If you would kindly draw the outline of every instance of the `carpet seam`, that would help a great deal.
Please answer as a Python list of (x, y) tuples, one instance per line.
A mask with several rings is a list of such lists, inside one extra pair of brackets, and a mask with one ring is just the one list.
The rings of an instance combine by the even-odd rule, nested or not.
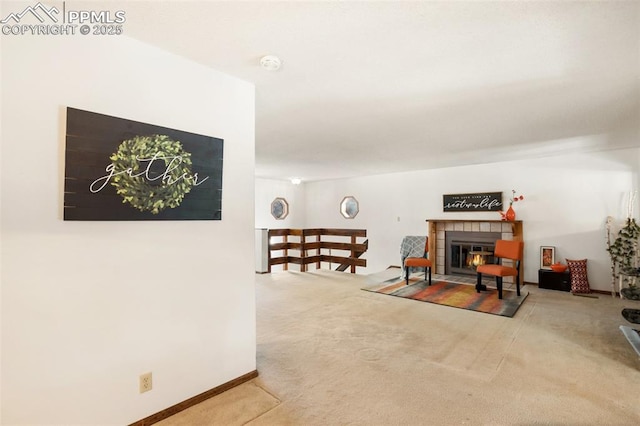
[(505, 351), (505, 355), (502, 356), (500, 361), (497, 366), (493, 374), (492, 373), (491, 381), (493, 381), (500, 370), (508, 354), (510, 354), (513, 345), (517, 337), (519, 336), (522, 329), (527, 322), (531, 315), (537, 304), (534, 300), (529, 312), (525, 314), (525, 316), (520, 323), (517, 328)]
[(277, 401), (277, 404), (264, 412), (257, 415), (243, 424), (243, 426), (249, 424), (263, 416), (278, 407), (282, 404), (282, 400), (274, 394), (256, 382), (254, 380), (253, 384), (269, 395)]

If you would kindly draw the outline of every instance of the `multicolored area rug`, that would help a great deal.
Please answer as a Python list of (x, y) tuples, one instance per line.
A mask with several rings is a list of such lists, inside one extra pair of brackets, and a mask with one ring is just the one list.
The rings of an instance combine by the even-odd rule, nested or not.
[(430, 287), (426, 281), (415, 278), (410, 278), (409, 285), (406, 285), (404, 280), (389, 280), (378, 285), (362, 288), (362, 290), (448, 306), (508, 317), (513, 317), (528, 295), (521, 287), (521, 296), (517, 296), (515, 291), (503, 290), (503, 299), (498, 299), (497, 289), (491, 288), (480, 293), (476, 292), (475, 286), (444, 281), (433, 281)]

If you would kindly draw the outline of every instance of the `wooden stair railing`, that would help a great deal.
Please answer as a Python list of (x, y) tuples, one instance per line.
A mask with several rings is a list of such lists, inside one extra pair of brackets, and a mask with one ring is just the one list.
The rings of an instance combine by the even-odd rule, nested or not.
[[(364, 249), (362, 250), (357, 251), (353, 252), (351, 256), (355, 258), (358, 258), (366, 252), (368, 248), (368, 240), (363, 241)], [(347, 263), (343, 263), (336, 268), (336, 271), (344, 272), (351, 265)]]
[[(368, 239), (363, 243), (357, 243), (357, 238), (366, 237), (366, 230), (356, 229), (314, 228), (316, 229), (269, 229), (268, 234), (269, 243), (268, 258), (268, 271), (270, 273), (273, 265), (283, 265), (283, 270), (288, 270), (289, 263), (298, 264), (302, 272), (307, 272), (307, 265), (314, 263), (319, 270), (322, 262), (337, 263), (341, 271), (351, 268), (350, 272), (355, 274), (357, 266), (366, 267), (366, 259), (359, 259), (368, 249)], [(350, 237), (350, 242), (324, 241), (322, 237)], [(331, 250), (345, 251), (349, 252), (349, 256), (337, 256), (332, 254)], [(299, 256), (291, 256), (290, 250), (299, 252)], [(282, 252), (281, 256), (275, 257), (273, 252)], [(290, 237), (298, 237), (298, 242), (291, 241)], [(313, 241), (307, 241), (307, 237), (315, 237)], [(277, 238), (281, 238), (282, 242), (272, 242)], [(328, 254), (322, 250), (329, 250)], [(310, 254), (311, 250), (315, 253)]]

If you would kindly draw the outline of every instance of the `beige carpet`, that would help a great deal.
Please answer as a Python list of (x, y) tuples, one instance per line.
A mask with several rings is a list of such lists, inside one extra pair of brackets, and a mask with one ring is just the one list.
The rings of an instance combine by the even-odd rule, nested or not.
[(640, 360), (617, 327), (626, 322), (619, 313), (624, 306), (638, 306), (638, 302), (615, 299), (603, 294), (595, 298), (576, 297), (567, 293), (527, 286), (530, 295), (513, 319), (362, 291), (360, 287), (385, 277), (384, 273), (369, 277), (328, 271), (306, 273), (281, 272), (256, 276), (258, 317), (258, 369), (260, 377), (164, 421), (163, 425), (419, 425), (468, 424), (479, 425), (640, 425)]

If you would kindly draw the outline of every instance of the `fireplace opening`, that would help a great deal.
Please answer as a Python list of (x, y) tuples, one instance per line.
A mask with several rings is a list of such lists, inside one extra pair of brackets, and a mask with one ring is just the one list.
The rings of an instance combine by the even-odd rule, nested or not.
[(501, 233), (482, 232), (449, 231), (445, 233), (445, 273), (449, 275), (461, 274), (468, 275), (475, 275), (477, 266), (482, 264), (495, 262), (493, 255), (495, 248), (495, 241), (501, 238)]

